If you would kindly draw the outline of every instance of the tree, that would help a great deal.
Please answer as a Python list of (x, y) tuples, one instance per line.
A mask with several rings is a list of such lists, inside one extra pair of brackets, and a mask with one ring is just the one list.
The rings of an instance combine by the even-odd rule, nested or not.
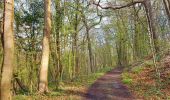
[(75, 6), (76, 12), (75, 10), (73, 25), (74, 29), (73, 38), (73, 63), (74, 69), (73, 70), (75, 71), (72, 71), (76, 73), (73, 73), (73, 78), (76, 74), (77, 76), (79, 72), (79, 63), (78, 48), (78, 42), (77, 44), (78, 40), (78, 26), (80, 22), (80, 19), (78, 11), (79, 10), (80, 2), (79, 0), (75, 0), (76, 4), (75, 2)]
[(3, 3), (0, 3), (0, 38), (3, 46)]
[(4, 0), (4, 14), (3, 21), (4, 19), (3, 30), (3, 40), (4, 44), (3, 49), (4, 47), (4, 53), (3, 60), (1, 81), (0, 92), (0, 99), (3, 100), (11, 100), (12, 98), (11, 86), (11, 82), (13, 74), (14, 62), (14, 39), (13, 32), (14, 34), (13, 28), (14, 30), (13, 26), (14, 20), (14, 0)]
[(158, 34), (157, 33), (155, 19), (153, 18), (155, 18), (152, 7), (151, 2), (151, 0), (145, 0), (144, 4), (147, 18), (148, 21), (149, 31), (150, 34), (153, 39), (154, 47), (156, 53), (157, 53), (161, 50), (160, 49), (158, 41)]
[(99, 1), (97, 4), (94, 0), (92, 0), (92, 3), (97, 6), (103, 9), (110, 9), (115, 10), (124, 8), (132, 6), (140, 3), (144, 5), (145, 9), (148, 22), (149, 28), (149, 32), (151, 35), (153, 39), (155, 52), (158, 53), (160, 50), (158, 39), (158, 36), (156, 28), (156, 23), (154, 17), (155, 19), (155, 16), (153, 12), (153, 9), (151, 4), (151, 0), (141, 0), (133, 1), (133, 0), (130, 2), (124, 5), (118, 6), (113, 5), (111, 4), (107, 4), (109, 5), (102, 7), (104, 6), (100, 5), (100, 0)]
[[(85, 14), (85, 10), (84, 12), (82, 8), (81, 14), (82, 20), (84, 24), (86, 31), (86, 37), (88, 46), (88, 50), (90, 63), (90, 68), (91, 72), (95, 71), (93, 69), (94, 65), (94, 61), (93, 57), (94, 59), (93, 55), (91, 42), (90, 35), (90, 30), (97, 25), (100, 24), (101, 21), (103, 16), (101, 15), (99, 15), (98, 8), (97, 9), (97, 16), (99, 19), (99, 21), (95, 22), (97, 21), (94, 21), (96, 17), (92, 19), (92, 23), (89, 24), (88, 21), (89, 20), (87, 16)], [(100, 4), (100, 1), (99, 2)]]
[(164, 5), (166, 13), (168, 17), (169, 23), (170, 21), (170, 0), (163, 0)]
[(56, 26), (55, 24), (56, 30), (55, 29), (56, 33), (56, 45), (57, 51), (56, 49), (57, 54), (56, 52), (57, 60), (57, 67), (56, 65), (57, 70), (56, 73), (57, 71), (55, 79), (56, 78), (58, 78), (58, 76), (61, 77), (62, 71), (61, 55), (60, 48), (60, 35), (62, 27), (62, 11), (63, 13), (61, 5), (61, 0), (55, 0), (55, 1), (56, 17), (55, 15), (56, 19), (55, 22), (56, 20)]
[(45, 0), (45, 5), (44, 10), (45, 10), (44, 25), (44, 34), (43, 41), (42, 56), (41, 61), (40, 72), (39, 87), (39, 92), (42, 93), (48, 92), (48, 72), (49, 56), (50, 50), (49, 46), (49, 42), (51, 30), (51, 0)]

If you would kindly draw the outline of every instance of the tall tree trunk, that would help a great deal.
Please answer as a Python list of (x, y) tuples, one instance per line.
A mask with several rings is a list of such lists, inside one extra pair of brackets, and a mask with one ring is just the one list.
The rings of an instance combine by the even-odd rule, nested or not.
[(148, 32), (152, 35), (151, 36), (153, 39), (155, 51), (157, 54), (160, 50), (159, 46), (158, 42), (159, 44), (158, 39), (158, 35), (156, 31), (156, 24), (154, 19), (154, 15), (151, 3), (151, 0), (145, 0), (144, 4), (146, 13), (147, 14), (147, 18), (149, 26), (149, 31), (151, 32)]
[(93, 71), (93, 56), (92, 51), (90, 38), (89, 33), (89, 29), (87, 25), (86, 32), (88, 44), (89, 57), (90, 61), (90, 69), (92, 73)]
[(4, 21), (3, 30), (4, 46), (4, 54), (2, 70), (2, 74), (0, 90), (0, 100), (10, 100), (12, 99), (11, 86), (12, 85), (11, 82), (13, 73), (14, 63), (13, 65), (14, 61), (14, 38), (13, 33), (14, 33), (13, 29), (14, 17), (14, 0), (4, 0)]
[(57, 0), (55, 1), (56, 7), (56, 26), (57, 24), (56, 29), (56, 39), (57, 53), (57, 68), (58, 70), (56, 74), (56, 78), (58, 78), (59, 75), (61, 78), (62, 72), (62, 68), (61, 59), (60, 44), (60, 34), (62, 26), (62, 14), (61, 3), (60, 5), (61, 1), (62, 0)]
[(82, 15), (84, 24), (86, 28), (86, 33), (87, 37), (85, 38), (87, 38), (88, 46), (89, 57), (90, 63), (90, 71), (93, 72), (93, 55), (91, 46), (91, 42), (89, 32), (91, 28), (89, 28), (85, 15)]
[(136, 9), (134, 4), (133, 7), (134, 13), (133, 11), (134, 15), (134, 33), (135, 31), (134, 36), (134, 44), (133, 42), (134, 46), (134, 49), (133, 47), (134, 51), (134, 60), (135, 60), (139, 57), (139, 53), (138, 44), (139, 34), (137, 26), (139, 25), (137, 23), (138, 19), (137, 21), (138, 13)]
[(51, 30), (51, 0), (45, 0), (45, 15), (44, 22), (45, 20), (44, 24), (45, 22), (44, 31), (43, 43), (42, 56), (41, 61), (40, 72), (39, 87), (39, 92), (42, 93), (48, 92), (48, 71), (49, 57), (49, 53), (50, 51), (49, 46), (49, 42)]
[[(74, 71), (72, 71), (73, 79), (77, 74), (78, 76), (79, 70), (79, 66), (78, 51), (78, 47), (77, 43), (78, 39), (78, 31), (79, 19), (79, 15), (76, 11), (74, 14), (73, 27), (74, 25), (74, 33), (72, 35), (73, 42), (72, 43), (72, 47), (73, 61), (73, 66), (72, 70)], [(80, 6), (79, 1), (80, 0), (75, 0), (75, 7), (78, 12), (79, 9), (79, 4)]]
[[(78, 14), (76, 11), (75, 18), (74, 22), (75, 20), (74, 25), (74, 32), (75, 30), (73, 37), (74, 35), (74, 42), (73, 40), (74, 44), (73, 42), (74, 48), (73, 46), (74, 50), (74, 55), (73, 53), (74, 59), (74, 64), (75, 70), (75, 74), (78, 75), (79, 71), (79, 66), (78, 61), (79, 63), (78, 56), (78, 48), (77, 44), (78, 36), (78, 27), (79, 21)], [(79, 0), (76, 0), (76, 10), (79, 10)]]

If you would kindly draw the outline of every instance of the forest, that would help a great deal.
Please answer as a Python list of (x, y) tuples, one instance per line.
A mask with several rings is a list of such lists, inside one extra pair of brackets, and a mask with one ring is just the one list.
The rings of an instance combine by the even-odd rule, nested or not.
[(170, 0), (0, 0), (0, 100), (170, 100)]

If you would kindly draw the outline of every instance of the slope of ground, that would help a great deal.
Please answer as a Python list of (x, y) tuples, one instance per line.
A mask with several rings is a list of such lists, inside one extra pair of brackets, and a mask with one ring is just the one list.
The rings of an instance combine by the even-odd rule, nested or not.
[(133, 66), (130, 71), (124, 71), (124, 73), (122, 75), (123, 81), (130, 89), (135, 95), (137, 98), (141, 98), (143, 100), (170, 100), (170, 64), (170, 56), (168, 55), (167, 55), (164, 57), (158, 62), (156, 64), (158, 68), (158, 71), (156, 71), (156, 70), (153, 63), (152, 58), (151, 60), (147, 60), (140, 64), (136, 66)]

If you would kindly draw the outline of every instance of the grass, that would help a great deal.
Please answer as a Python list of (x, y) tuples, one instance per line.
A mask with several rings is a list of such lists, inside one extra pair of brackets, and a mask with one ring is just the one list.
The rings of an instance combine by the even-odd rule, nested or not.
[(55, 85), (55, 83), (51, 84), (49, 84), (49, 89), (51, 90), (50, 93), (49, 93), (45, 95), (39, 95), (35, 93), (36, 94), (30, 95), (24, 95), (20, 94), (13, 97), (13, 100), (80, 100), (83, 95), (85, 95), (85, 94), (88, 89), (88, 87), (90, 87), (96, 80), (102, 76), (107, 72), (113, 69), (112, 67), (106, 67), (102, 69), (97, 71), (98, 72), (93, 73), (89, 75), (86, 75), (80, 76), (76, 78), (72, 81), (64, 81), (59, 87), (57, 90), (54, 89)]
[(108, 67), (106, 67), (102, 69), (97, 71), (98, 72), (93, 73), (89, 75), (87, 75), (81, 76), (74, 80), (73, 83), (73, 84), (81, 86), (83, 85), (84, 86), (89, 86), (97, 80), (95, 79), (97, 79), (102, 76), (107, 72), (113, 69), (114, 68)]
[(130, 85), (132, 82), (133, 81), (130, 75), (128, 74), (130, 73), (122, 73), (122, 82), (125, 84)]
[(136, 67), (132, 68), (132, 72), (138, 74), (143, 70), (143, 67), (141, 66)]

